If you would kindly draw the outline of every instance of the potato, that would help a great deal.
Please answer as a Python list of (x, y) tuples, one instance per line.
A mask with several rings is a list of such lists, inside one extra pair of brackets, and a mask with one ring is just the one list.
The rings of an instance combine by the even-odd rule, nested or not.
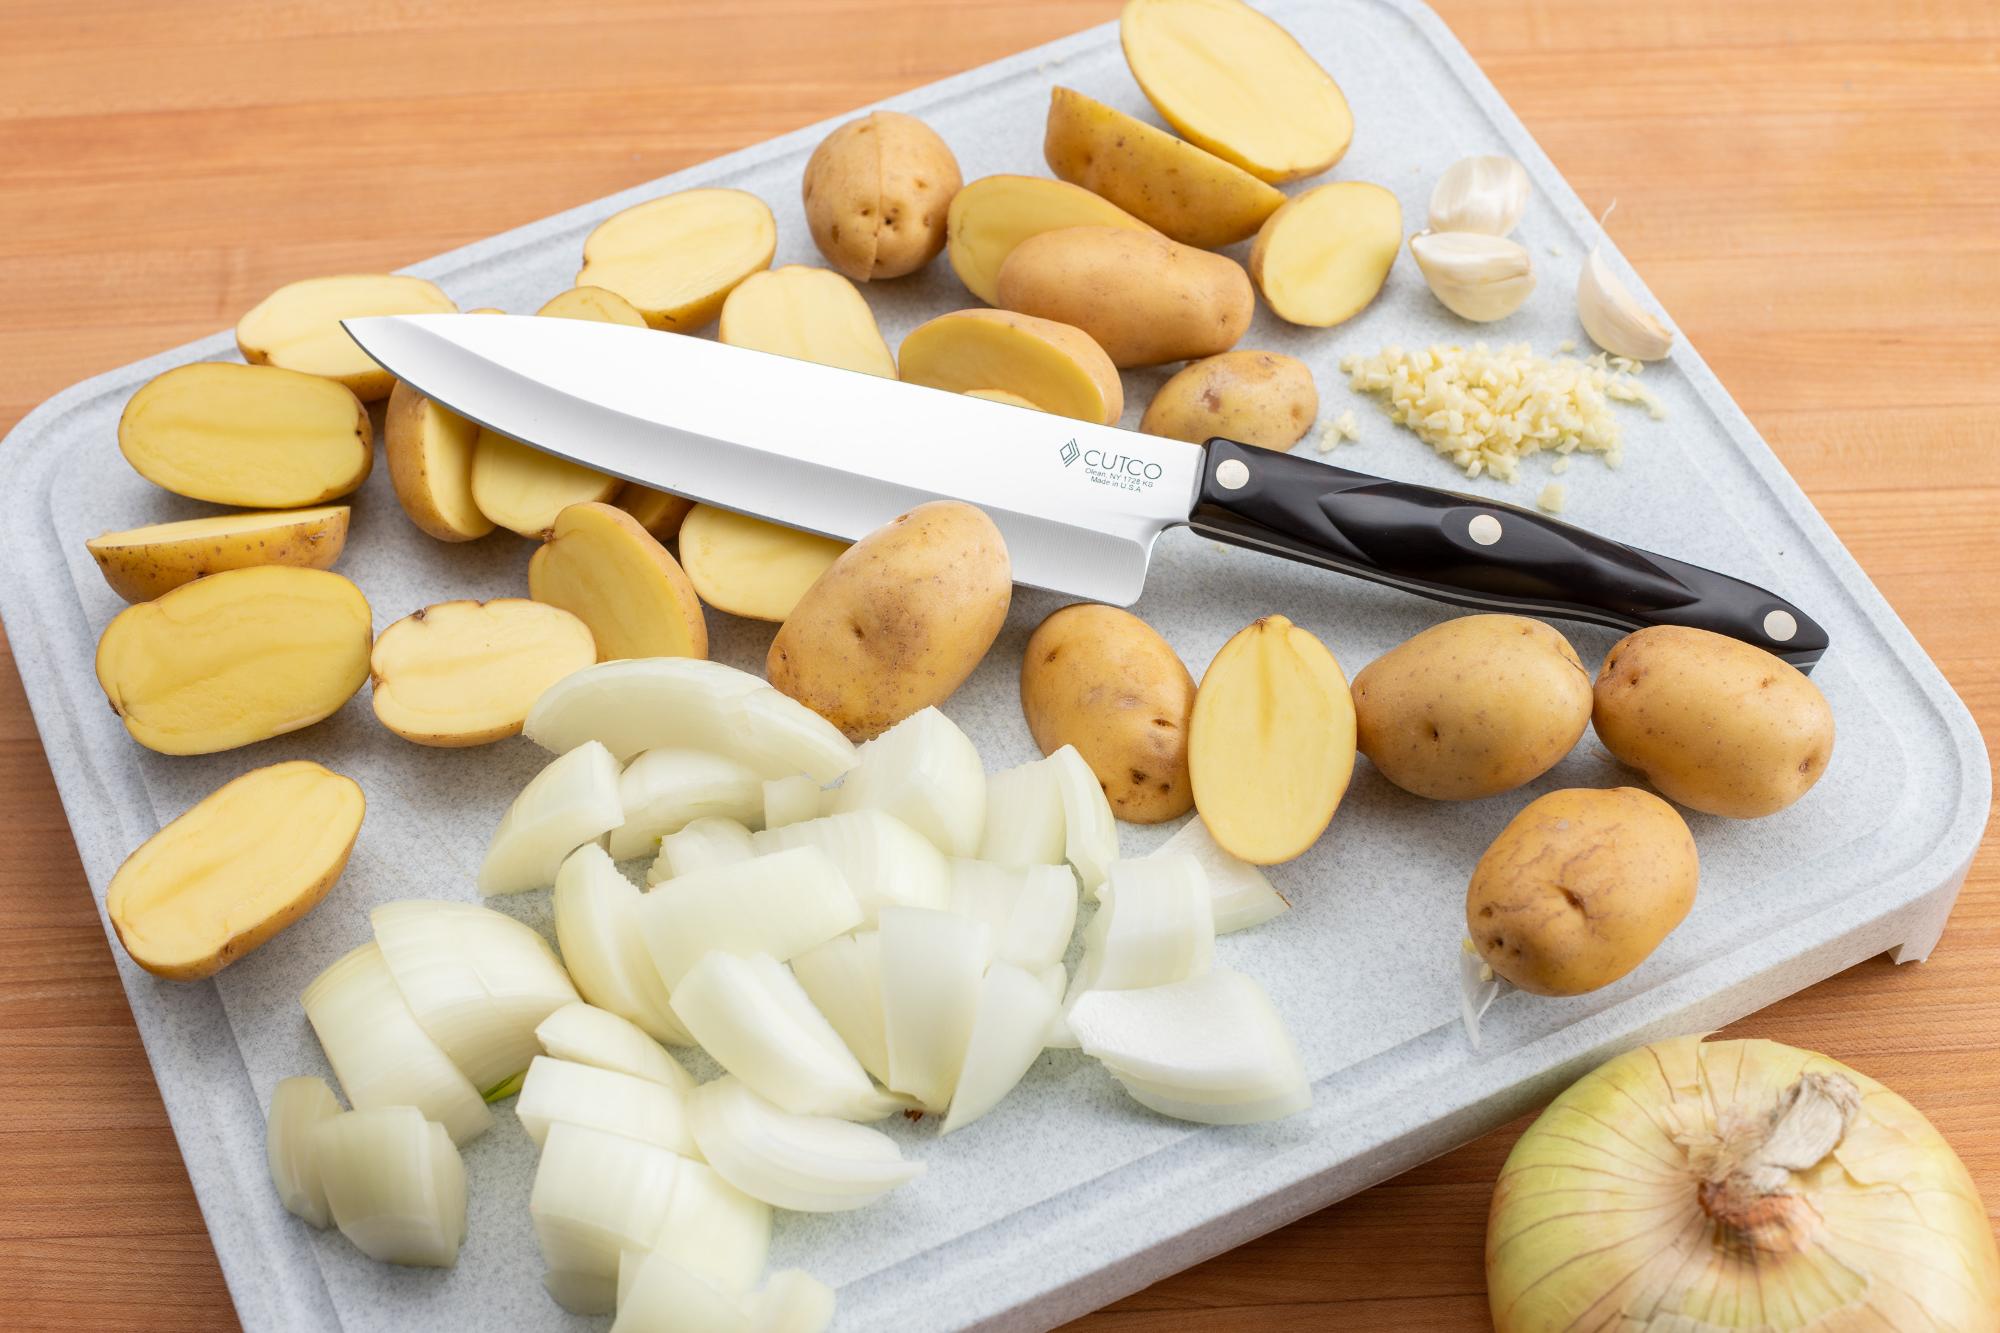
[(582, 267), (575, 280), (577, 287), (598, 286), (613, 292), (636, 308), (652, 328), (694, 333), (716, 319), (729, 292), (747, 276), (770, 266), (776, 247), (776, 223), (768, 207), (754, 195), (739, 190), (708, 188), (682, 191), (629, 207), (599, 223), (584, 242)]
[(305, 279), (279, 288), (240, 319), (236, 328), (236, 344), (247, 362), (280, 367), (338, 381), (366, 403), (387, 398), (396, 380), (361, 349), (341, 326), (340, 320), (363, 316), (457, 312), (457, 306), (442, 290), (426, 280), (402, 275), (365, 274)]
[(1499, 834), (1479, 860), (1469, 883), (1466, 908), (1467, 929), (1481, 958), (1502, 978), (1532, 993), (1551, 996), (1578, 995), (1606, 986), (1636, 968), (1685, 917), (1695, 897), (1700, 868), (1693, 836), (1673, 808), (1652, 794), (1632, 787), (1611, 790), (1565, 789), (1549, 793), (1528, 804)]
[(1005, 311), (971, 309), (938, 316), (907, 334), (899, 351), (900, 377), (907, 382), (959, 392), (998, 390), (1025, 400), (1044, 411), (1100, 424), (1115, 424), (1123, 411), (1123, 387), (1115, 365), (1087, 333), (1059, 322)]
[(1269, 215), (1285, 202), (1285, 194), (1221, 158), (1071, 89), (1054, 88), (1045, 134), (1044, 156), (1055, 176), (1098, 194), (1175, 241), (1204, 249), (1217, 249), (1249, 238)]
[(623, 483), (612, 499), (612, 503), (632, 516), (650, 534), (662, 542), (675, 539), (694, 502), (685, 498), (628, 481)]
[(1806, 794), (1825, 771), (1833, 749), (1835, 727), (1830, 705), (1816, 686), (1796, 668), (1754, 645), (1701, 629), (1657, 625), (1628, 635), (1608, 652), (1594, 687), (1593, 726), (1600, 740), (1618, 760), (1640, 771), (1666, 798), (1701, 812), (1736, 819), (1758, 818), (1786, 808)]
[(653, 657), (708, 657), (708, 636), (701, 604), (681, 565), (630, 514), (605, 503), (583, 503), (566, 507), (552, 524), (547, 541), (535, 552), (529, 567), (530, 595), (537, 601), (563, 608), (578, 617), (589, 629), (596, 644), (598, 660)]
[(1339, 86), (1282, 27), (1238, 0), (1128, 0), (1120, 19), (1121, 44), (1134, 77), (1159, 114), (1187, 140), (1264, 181), (1280, 184), (1324, 171), (1344, 155), (1354, 129), (1351, 113)]
[(1337, 661), (1316, 637), (1275, 614), (1256, 621), (1229, 640), (1213, 659), (1197, 690), (1189, 725), (1189, 772), (1194, 804), (1216, 842), (1239, 859), (1264, 866), (1291, 859), (1306, 851), (1328, 826), (1348, 786), (1355, 756), (1355, 714), (1347, 683)]
[(364, 817), (365, 799), (359, 784), (310, 761), (291, 761), (253, 770), (225, 784), (160, 829), (125, 860), (107, 887), (106, 908), (123, 948), (145, 970), (171, 980), (192, 981), (207, 977), (261, 945), (315, 907), (342, 874)]
[(1259, 231), (1250, 255), (1249, 271), (1272, 311), (1293, 324), (1325, 328), (1342, 322), (1363, 310), (1378, 295), (1401, 247), (1401, 213), (1397, 198), (1382, 186), (1342, 180), (1296, 195), (1269, 217)]
[(609, 500), (621, 491), (622, 481), (485, 429), (480, 429), (474, 449), (470, 480), (471, 495), (479, 511), (495, 523), (531, 540), (545, 537), (562, 511), (573, 505)]
[(333, 572), (278, 566), (263, 566), (220, 572), (173, 589), (157, 600), (128, 607), (111, 621), (99, 639), (95, 663), (97, 679), (134, 740), (162, 754), (201, 754), (231, 749), (309, 726), (335, 712), (366, 681), (373, 623), (367, 601), (353, 583)]
[(718, 336), (724, 343), (895, 379), (897, 366), (865, 299), (853, 284), (836, 272), (804, 265), (788, 265), (752, 276), (737, 287), (723, 305)]
[(633, 327), (649, 327), (646, 318), (632, 303), (616, 293), (601, 287), (591, 286), (578, 286), (558, 294), (536, 311), (537, 316), (617, 324)]
[(1301, 360), (1278, 353), (1245, 349), (1221, 353), (1189, 364), (1163, 384), (1147, 407), (1139, 428), (1146, 433), (1197, 443), (1216, 437), (1277, 450), (1288, 450), (1310, 430), (1319, 412), (1319, 398), (1309, 369)]
[(1484, 614), (1458, 617), (1422, 631), (1366, 666), (1352, 682), (1359, 748), (1390, 782), (1416, 795), (1436, 800), (1478, 800), (1521, 786), (1549, 770), (1572, 750), (1591, 718), (1590, 677), (1566, 637), (1542, 622), (1512, 615)]
[(958, 192), (949, 211), (948, 260), (960, 280), (977, 297), (990, 305), (998, 303), (998, 276), (1003, 263), (1019, 243), (1042, 232), (1077, 226), (1110, 226), (1150, 233), (1152, 228), (1100, 196), (1067, 182), (1015, 175), (995, 175), (976, 180)]
[(1126, 611), (1104, 605), (1078, 604), (1055, 611), (1035, 629), (1024, 651), (1020, 675), (1021, 704), (1032, 736), (1045, 755), (1073, 744), (1096, 776), (1118, 818), (1137, 823), (1158, 823), (1177, 818), (1193, 807), (1188, 769), (1188, 726), (1195, 695), (1194, 679), (1169, 645), (1147, 623)]
[(1004, 308), (1072, 325), (1088, 333), (1118, 367), (1153, 365), (1225, 352), (1241, 339), (1255, 312), (1255, 299), (1247, 273), (1231, 259), (1178, 244), (1162, 236), (1109, 227), (1076, 227), (1041, 233), (1018, 244), (1002, 265), (998, 285), (999, 304)]
[(398, 383), (390, 394), (384, 420), (385, 452), (395, 493), (408, 519), (427, 535), (448, 542), (470, 541), (490, 533), (496, 524), (479, 509), (472, 490), (473, 464), (481, 427), (444, 408), (404, 383)]
[(576, 616), (557, 607), (521, 598), (502, 598), (481, 603), (464, 599), (428, 606), (390, 625), (377, 637), (371, 656), (372, 702), (376, 716), (390, 731), (413, 743), (441, 747), (479, 746), (519, 734), (531, 707), (545, 689), (567, 675), (597, 662), (596, 648), (589, 629)]
[(1011, 564), (1000, 532), (980, 509), (957, 501), (937, 501), (920, 505), (872, 532), (844, 552), (805, 593), (772, 642), (766, 662), (768, 683), (822, 715), (855, 741), (871, 738), (904, 718), (948, 699), (984, 657), (1004, 622), (1011, 597)]
[(991, 389), (967, 389), (962, 392), (967, 396), (1037, 411), (1045, 410), (1020, 395), (1005, 390)]
[(318, 505), (356, 490), (370, 473), (373, 455), (373, 427), (365, 407), (348, 388), (315, 376), (274, 367), (198, 362), (168, 370), (141, 387), (128, 402), (117, 425), (120, 451), (142, 477), (178, 495), (221, 504), (273, 509)]
[(226, 570), (271, 564), (323, 570), (335, 563), (342, 552), (348, 528), (349, 508), (343, 505), (301, 510), (235, 514), (165, 523), (103, 534), (85, 542), (111, 589), (129, 602), (149, 601), (198, 578)]
[(733, 615), (774, 622), (785, 621), (804, 594), (847, 548), (848, 543), (705, 505), (695, 505), (681, 527), (679, 549), (682, 564), (702, 603)]
[(922, 121), (899, 112), (877, 111), (836, 128), (817, 146), (804, 171), (801, 196), (814, 243), (836, 271), (856, 281), (904, 276), (928, 264), (944, 246), (947, 211), (962, 182), (959, 166), (948, 145)]

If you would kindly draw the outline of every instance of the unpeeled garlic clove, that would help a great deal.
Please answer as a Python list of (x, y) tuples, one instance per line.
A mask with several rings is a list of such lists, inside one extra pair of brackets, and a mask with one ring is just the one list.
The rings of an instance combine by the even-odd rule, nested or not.
[(1535, 284), (1531, 258), (1524, 246), (1500, 236), (1465, 232), (1424, 232), (1410, 238), (1411, 253), (1436, 299), (1457, 315), (1476, 322), (1493, 322), (1516, 312), (1532, 292)]
[(1590, 251), (1578, 279), (1577, 313), (1590, 339), (1608, 353), (1638, 361), (1660, 360), (1670, 354), (1675, 336), (1672, 330), (1642, 307), (1626, 286), (1613, 274), (1597, 249)]
[(1429, 229), (1437, 233), (1466, 232), (1505, 237), (1518, 224), (1530, 197), (1530, 181), (1523, 165), (1510, 157), (1490, 155), (1462, 158), (1440, 177), (1429, 202)]

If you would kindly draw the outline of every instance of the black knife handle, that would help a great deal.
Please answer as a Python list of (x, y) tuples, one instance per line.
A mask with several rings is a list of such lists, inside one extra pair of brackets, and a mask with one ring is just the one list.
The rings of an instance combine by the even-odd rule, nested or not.
[(1714, 571), (1621, 544), (1532, 510), (1456, 492), (1378, 478), (1305, 458), (1217, 438), (1206, 442), (1207, 461), (1190, 527), (1217, 540), (1323, 566), (1456, 605), (1593, 622), (1625, 630), (1671, 624), (1711, 630), (1761, 647), (1808, 672), (1829, 646), (1825, 631), (1799, 608), (1765, 589)]

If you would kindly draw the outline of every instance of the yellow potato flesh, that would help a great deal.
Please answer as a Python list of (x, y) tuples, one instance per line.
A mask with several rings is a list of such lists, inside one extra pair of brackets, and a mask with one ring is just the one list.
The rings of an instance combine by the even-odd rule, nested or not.
[(1038, 411), (1043, 410), (1038, 405), (1015, 393), (1004, 390), (992, 389), (969, 389), (963, 391), (965, 395), (985, 400)]
[(949, 262), (961, 281), (976, 297), (990, 305), (998, 304), (999, 269), (1018, 243), (1042, 232), (1077, 226), (1112, 226), (1150, 233), (1153, 229), (1112, 203), (1083, 188), (1061, 181), (1014, 175), (994, 175), (977, 180), (961, 189), (951, 203), (947, 221)]
[(865, 299), (849, 280), (830, 270), (801, 265), (789, 265), (750, 276), (730, 293), (722, 308), (718, 338), (724, 343), (889, 378), (896, 378), (896, 364)]
[(103, 534), (86, 543), (111, 588), (129, 602), (149, 601), (195, 579), (227, 570), (271, 564), (323, 570), (331, 566), (343, 551), (350, 510), (342, 505), (300, 510), (237, 514), (167, 523)]
[(939, 316), (908, 334), (899, 350), (900, 374), (904, 381), (957, 392), (1001, 390), (1052, 413), (1102, 424), (1115, 423), (1123, 411), (1122, 383), (1107, 354), (1081, 330), (1049, 320), (1002, 311), (970, 310)]
[(680, 561), (702, 602), (724, 612), (748, 618), (776, 622), (785, 620), (804, 594), (849, 545), (845, 542), (788, 528), (726, 510), (697, 504), (686, 518), (679, 535)]
[(1256, 864), (1276, 864), (1305, 852), (1326, 828), (1346, 790), (1355, 759), (1355, 715), (1347, 683), (1335, 658), (1314, 636), (1280, 616), (1268, 616), (1239, 632), (1218, 653), (1198, 687), (1189, 727), (1189, 767), (1195, 805), (1216, 842), (1238, 858)]
[(574, 504), (608, 500), (620, 490), (621, 481), (484, 429), (480, 431), (475, 445), (470, 480), (470, 492), (478, 510), (494, 523), (525, 537), (539, 538), (547, 533), (562, 510)]
[(607, 504), (589, 503), (566, 507), (552, 526), (550, 537), (536, 552), (528, 568), (531, 597), (570, 612), (590, 628), (599, 660), (653, 657), (707, 657), (708, 637), (701, 604), (681, 565), (630, 514)]
[(518, 734), (533, 703), (549, 685), (597, 661), (590, 630), (570, 612), (535, 601), (510, 597), (486, 602), (454, 601), (430, 606), (390, 625), (377, 639), (371, 657), (374, 712), (389, 731), (418, 744), (448, 747), (480, 745)]
[(630, 302), (616, 293), (600, 287), (579, 286), (559, 294), (543, 305), (536, 313), (540, 316), (619, 324), (636, 327), (648, 327), (645, 316)]
[(107, 889), (106, 909), (128, 954), (149, 972), (178, 981), (207, 977), (270, 938), (316, 905), (342, 873), (362, 821), (366, 801), (358, 784), (313, 762), (293, 761), (254, 770), (224, 785), (161, 829), (123, 862)]
[(1299, 194), (1270, 216), (1258, 233), (1249, 261), (1251, 275), (1274, 313), (1294, 324), (1323, 328), (1338, 324), (1363, 310), (1380, 291), (1400, 249), (1402, 224), (1399, 203), (1390, 191), (1365, 182), (1336, 182)]
[(491, 532), (496, 524), (481, 511), (474, 499), (471, 482), (474, 453), (481, 431), (478, 425), (437, 405), (406, 384), (398, 383), (391, 393), (385, 415), (385, 451), (393, 486), (404, 512), (419, 529), (440, 541), (474, 540)]
[(457, 306), (443, 291), (424, 279), (399, 275), (365, 274), (308, 279), (282, 286), (241, 318), (236, 329), (237, 346), (247, 361), (278, 366), (339, 381), (365, 401), (377, 401), (388, 396), (395, 382), (393, 376), (371, 359), (341, 327), (340, 320), (363, 316), (457, 312)]
[(1160, 115), (1188, 141), (1274, 185), (1318, 173), (1335, 164), (1346, 151), (1353, 131), (1352, 113), (1338, 85), (1282, 27), (1238, 0), (1128, 0), (1121, 17), (1121, 43), (1136, 81)]
[(612, 502), (630, 515), (653, 536), (664, 542), (675, 537), (694, 503), (686, 498), (626, 481), (614, 496)]
[(576, 286), (599, 286), (618, 294), (640, 311), (653, 328), (684, 332), (696, 331), (716, 318), (729, 291), (752, 273), (768, 267), (776, 249), (776, 223), (768, 207), (754, 195), (731, 189), (692, 189), (630, 207), (603, 221), (586, 239)]
[(117, 427), (120, 450), (138, 473), (164, 489), (194, 499), (248, 507), (278, 509), (320, 504), (359, 488), (372, 466), (373, 428), (364, 405), (344, 387), (313, 376), (266, 366), (202, 363), (171, 369), (147, 383), (130, 398)]
[(129, 607), (110, 622), (99, 640), (96, 673), (109, 702), (138, 742), (163, 754), (201, 754), (230, 749), (308, 726), (335, 712), (367, 678), (372, 631), (369, 606), (359, 590), (343, 576), (325, 571), (266, 566), (218, 573), (173, 590), (157, 600)]

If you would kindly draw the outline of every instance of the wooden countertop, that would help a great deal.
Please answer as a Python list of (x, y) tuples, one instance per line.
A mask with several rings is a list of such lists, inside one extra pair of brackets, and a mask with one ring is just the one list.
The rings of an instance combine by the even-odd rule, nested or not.
[[(388, 269), (1115, 16), (1116, 0), (930, 4), (927, 0), (599, 0), (583, 12), (534, 0), (269, 5), (263, 0), (9, 0), (0, 24), (0, 431), (67, 383), (223, 327), (280, 282), (321, 273)], [(1616, 200), (1619, 243), (1991, 733), (2000, 710), (2000, 139), (2000, 11), (1987, 0), (1762, 0), (1607, 6), (1588, 0), (1445, 0), (1440, 10), (1582, 196), (1598, 210)], [(0, 1127), (0, 1318), (9, 1327), (220, 1329), (234, 1316), (108, 953), (12, 664), (0, 671)], [(1487, 1327), (1480, 1255), (1487, 1193), (1518, 1124), (1083, 1320), (1084, 1330), (1467, 1330)], [(1935, 1121), (1967, 1161), (1992, 1210), (2000, 1201), (2000, 869), (1989, 838), (1934, 959), (1918, 967), (1871, 960), (1732, 1029), (1825, 1050), (1897, 1088)]]

